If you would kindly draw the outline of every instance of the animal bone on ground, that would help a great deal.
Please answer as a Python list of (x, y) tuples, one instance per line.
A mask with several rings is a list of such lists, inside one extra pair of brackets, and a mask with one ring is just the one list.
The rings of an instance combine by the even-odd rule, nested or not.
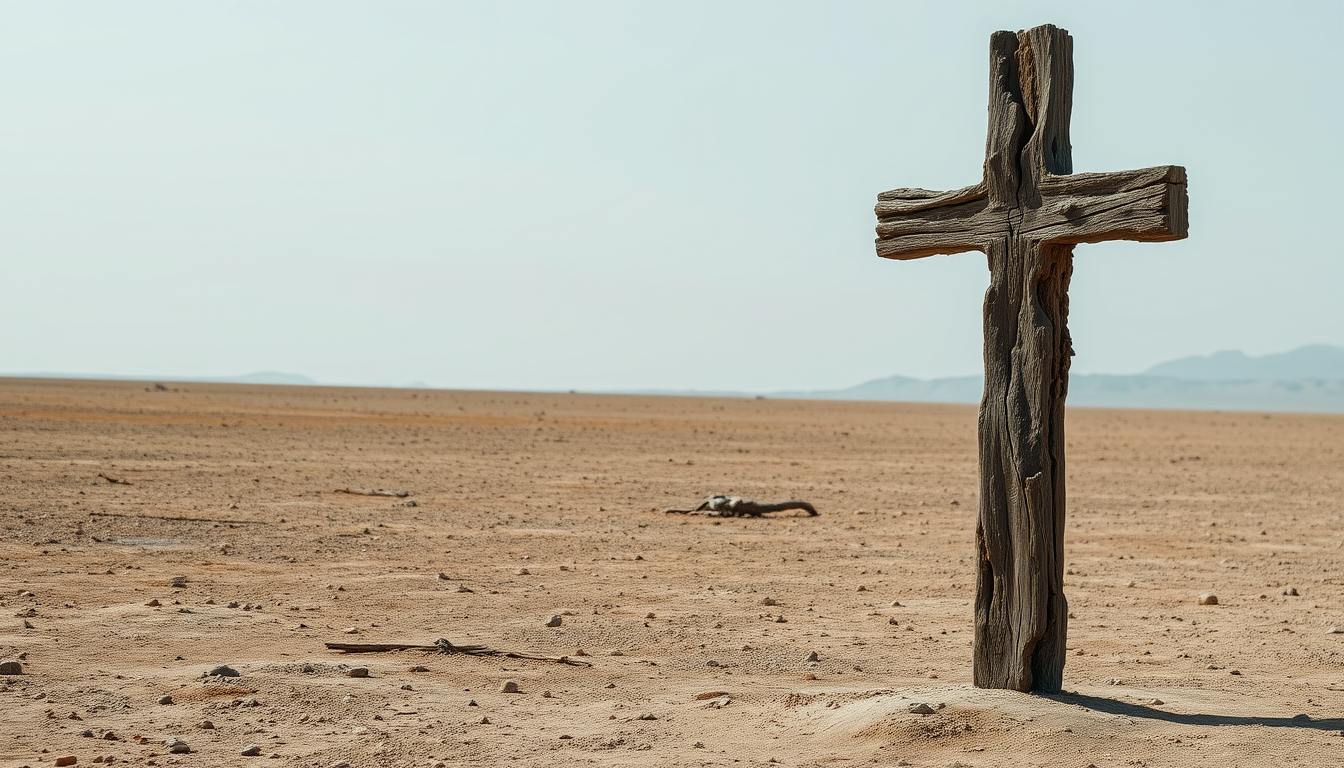
[(701, 514), (713, 517), (760, 517), (767, 513), (791, 510), (805, 510), (809, 516), (817, 516), (818, 512), (811, 503), (800, 500), (791, 500), (774, 503), (760, 503), (738, 497), (715, 495), (710, 497), (693, 509), (686, 510), (674, 509), (665, 510), (669, 514)]

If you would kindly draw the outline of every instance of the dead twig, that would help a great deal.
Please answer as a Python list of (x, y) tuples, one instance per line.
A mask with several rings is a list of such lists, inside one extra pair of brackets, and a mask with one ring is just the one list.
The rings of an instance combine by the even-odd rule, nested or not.
[(111, 483), (121, 485), (132, 485), (131, 482), (124, 479), (113, 477), (101, 472), (97, 476)]
[(341, 651), (345, 653), (373, 653), (406, 650), (413, 650), (446, 654), (463, 654), (477, 656), (503, 657), (514, 659), (545, 661), (581, 667), (592, 667), (591, 663), (565, 656), (553, 657), (495, 650), (482, 645), (456, 645), (447, 640), (441, 638), (431, 645), (388, 643), (324, 643), (328, 649)]
[(340, 488), (335, 492), (353, 495), (404, 498), (410, 496), (410, 491), (397, 491), (382, 489), (369, 489), (365, 490), (345, 488)]
[(227, 519), (156, 515), (130, 514), (103, 512), (89, 512), (89, 516), (147, 519), (173, 521), (202, 522), (232, 524), (259, 524), (265, 521)]
[(819, 514), (813, 505), (808, 502), (800, 500), (791, 500), (774, 503), (761, 503), (736, 497), (714, 495), (693, 509), (667, 509), (666, 514), (702, 514), (712, 517), (760, 517), (767, 513), (792, 510), (802, 510), (807, 512), (809, 516), (815, 516)]

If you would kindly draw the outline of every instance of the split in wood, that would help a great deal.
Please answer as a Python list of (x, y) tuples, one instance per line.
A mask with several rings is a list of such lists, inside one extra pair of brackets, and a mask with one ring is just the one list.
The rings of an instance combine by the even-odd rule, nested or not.
[(410, 496), (410, 491), (397, 491), (382, 489), (360, 489), (340, 488), (335, 492), (356, 495), (404, 498)]
[(813, 505), (808, 502), (800, 500), (791, 500), (775, 503), (761, 503), (736, 497), (716, 495), (710, 497), (693, 509), (667, 509), (666, 514), (701, 514), (712, 517), (760, 517), (767, 513), (792, 510), (805, 510), (811, 517), (819, 514)]
[(581, 667), (592, 667), (591, 663), (578, 660), (565, 656), (553, 657), (496, 650), (482, 645), (457, 645), (441, 638), (431, 645), (388, 643), (324, 643), (328, 649), (349, 653), (374, 653), (413, 650), (446, 654), (463, 654), (475, 656), (487, 656), (552, 662)]

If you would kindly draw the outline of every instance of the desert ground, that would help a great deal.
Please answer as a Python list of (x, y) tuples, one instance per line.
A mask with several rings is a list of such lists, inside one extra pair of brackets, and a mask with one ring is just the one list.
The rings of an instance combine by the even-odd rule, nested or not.
[[(90, 765), (518, 766), (1344, 766), (1344, 416), (1070, 409), (1066, 586), (1072, 615), (1064, 694), (1048, 696), (979, 690), (970, 685), (976, 476), (975, 408), (911, 404), (0, 379), (0, 660), (19, 660), (23, 674), (0, 676), (0, 766)], [(664, 513), (716, 493), (813, 502), (821, 514), (721, 520)], [(325, 642), (433, 644), (437, 639), (590, 664), (406, 650), (354, 655), (327, 650)], [(340, 490), (406, 490), (408, 497), (355, 496)], [(226, 664), (238, 677), (207, 675)], [(169, 752), (173, 737), (191, 751)]]

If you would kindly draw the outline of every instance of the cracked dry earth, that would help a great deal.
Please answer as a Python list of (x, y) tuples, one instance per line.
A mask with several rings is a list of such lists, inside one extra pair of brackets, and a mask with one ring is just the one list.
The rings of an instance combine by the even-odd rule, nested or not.
[[(538, 394), (0, 379), (0, 660), (20, 660), (24, 674), (0, 676), (0, 767), (49, 766), (73, 756), (79, 765), (526, 766), (1344, 766), (1344, 417), (1071, 409), (1066, 586), (1072, 614), (1064, 696), (974, 690), (970, 683), (976, 409), (962, 406)], [(814, 502), (821, 516), (745, 520), (663, 515), (714, 493)], [(432, 643), (436, 639), (590, 661), (590, 668), (518, 659), (398, 652), (348, 656), (325, 649), (325, 641)], [(408, 498), (346, 495), (340, 488), (409, 490)], [(230, 665), (239, 677), (206, 676), (217, 665)], [(190, 752), (168, 752), (168, 738), (184, 740)], [(1217, 593), (1218, 605), (1197, 604), (1202, 592)]]

